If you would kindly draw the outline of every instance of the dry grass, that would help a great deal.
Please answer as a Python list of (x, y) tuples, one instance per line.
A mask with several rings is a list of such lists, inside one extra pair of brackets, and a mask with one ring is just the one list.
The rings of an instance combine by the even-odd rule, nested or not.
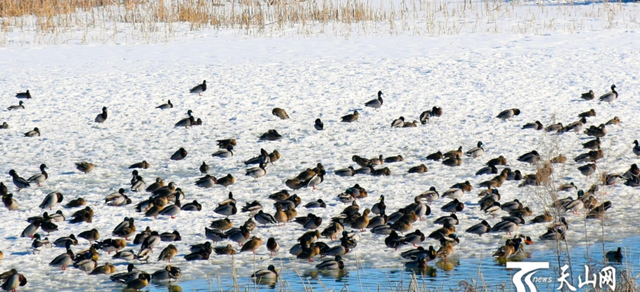
[(39, 43), (62, 43), (80, 40), (84, 42), (151, 42), (164, 41), (192, 35), (194, 31), (213, 30), (231, 30), (241, 34), (265, 36), (288, 34), (301, 34), (305, 35), (328, 34), (339, 36), (348, 36), (352, 34), (385, 34), (448, 35), (466, 33), (507, 33), (526, 34), (553, 31), (571, 32), (615, 28), (633, 29), (639, 26), (638, 18), (640, 7), (619, 2), (607, 2), (593, 5), (553, 4), (533, 4), (487, 0), (481, 2), (440, 0), (244, 0), (14, 0), (2, 0), (0, 4), (0, 45)]

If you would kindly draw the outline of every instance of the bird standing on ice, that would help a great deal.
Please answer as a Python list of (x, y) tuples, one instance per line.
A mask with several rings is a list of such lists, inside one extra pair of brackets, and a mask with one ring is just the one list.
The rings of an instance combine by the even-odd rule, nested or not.
[(365, 103), (365, 106), (370, 107), (377, 109), (378, 109), (382, 106), (383, 102), (382, 95), (383, 95), (382, 91), (378, 91), (378, 98), (376, 99), (371, 100)]
[(107, 118), (108, 117), (107, 112), (107, 107), (103, 107), (102, 109), (102, 113), (97, 115), (95, 119), (95, 122), (98, 123), (103, 123)]
[(207, 90), (206, 80), (203, 80), (203, 83), (194, 87), (191, 90), (190, 88), (190, 93), (201, 95), (201, 93), (202, 93)]

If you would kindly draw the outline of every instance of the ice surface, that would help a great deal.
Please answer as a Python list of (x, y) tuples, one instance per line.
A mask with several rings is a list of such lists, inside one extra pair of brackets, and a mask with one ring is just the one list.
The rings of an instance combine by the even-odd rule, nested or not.
[[(305, 203), (322, 197), (329, 206), (311, 211), (324, 219), (321, 229), (346, 206), (334, 197), (357, 182), (369, 191), (369, 197), (357, 201), (362, 209), (373, 205), (384, 194), (389, 213), (413, 202), (413, 197), (434, 185), (441, 193), (454, 184), (468, 180), (475, 184), (493, 177), (472, 175), (490, 159), (504, 154), (510, 167), (526, 174), (535, 172), (535, 167), (515, 161), (520, 154), (537, 149), (545, 160), (562, 152), (570, 161), (554, 167), (554, 183), (574, 182), (579, 188), (587, 190), (598, 178), (582, 176), (572, 158), (585, 151), (580, 146), (588, 137), (571, 133), (559, 135), (519, 128), (530, 121), (573, 123), (579, 114), (592, 108), (598, 113), (587, 125), (599, 125), (618, 115), (621, 125), (606, 127), (609, 133), (602, 139), (605, 158), (598, 161), (598, 173), (624, 171), (639, 159), (631, 151), (639, 129), (637, 69), (640, 65), (636, 32), (613, 30), (583, 34), (559, 34), (527, 36), (475, 35), (437, 37), (367, 37), (347, 40), (326, 38), (302, 39), (281, 39), (218, 37), (163, 44), (127, 46), (101, 45), (94, 46), (64, 45), (0, 49), (0, 65), (5, 73), (0, 81), (1, 106), (0, 122), (7, 121), (11, 128), (0, 131), (2, 179), (21, 206), (17, 212), (3, 209), (0, 248), (4, 253), (3, 270), (16, 267), (30, 279), (23, 291), (78, 290), (121, 287), (104, 276), (88, 276), (73, 267), (64, 272), (47, 264), (64, 249), (54, 248), (31, 254), (29, 239), (20, 237), (29, 217), (43, 214), (37, 206), (52, 190), (65, 194), (63, 203), (82, 196), (96, 212), (92, 224), (61, 222), (49, 240), (97, 227), (104, 240), (124, 217), (134, 217), (139, 231), (148, 226), (160, 232), (179, 230), (184, 240), (176, 243), (179, 253), (172, 264), (182, 268), (184, 281), (229, 272), (231, 257), (213, 255), (209, 261), (184, 262), (189, 245), (205, 242), (204, 229), (213, 219), (223, 218), (212, 211), (232, 190), (239, 204), (258, 199), (271, 215), (275, 210), (267, 195), (286, 188), (284, 181), (321, 161), (329, 173), (317, 190), (305, 189), (295, 191), (303, 200), (297, 214), (306, 215)], [(197, 199), (203, 206), (202, 212), (181, 212), (176, 219), (162, 218), (154, 220), (135, 212), (134, 206), (111, 207), (104, 205), (104, 197), (129, 184), (129, 165), (145, 159), (152, 167), (139, 171), (149, 185), (158, 177), (174, 182), (186, 192), (184, 203)], [(571, 246), (601, 239), (613, 240), (637, 234), (636, 189), (617, 185), (604, 187), (597, 200), (614, 202), (606, 221), (585, 220), (583, 215), (564, 214), (572, 224), (567, 237)], [(485, 218), (492, 225), (500, 221), (480, 211), (477, 202), (478, 187), (460, 199), (467, 205), (456, 228), (461, 240), (453, 255), (460, 258), (489, 256), (507, 237), (503, 234), (478, 236), (463, 233), (465, 229)], [(255, 261), (252, 253), (235, 256), (238, 273), (245, 276), (285, 257), (295, 262), (284, 267), (313, 267), (307, 262), (296, 260), (286, 252), (305, 230), (293, 222), (282, 226), (258, 227), (252, 235), (277, 238), (282, 247), (277, 259), (271, 259), (265, 246), (258, 249)], [(403, 263), (397, 252), (384, 246), (383, 237), (365, 231), (355, 252), (344, 256), (348, 266), (355, 266), (355, 253), (365, 266), (400, 267)], [(405, 161), (386, 165), (393, 173), (390, 177), (356, 176), (347, 178), (334, 176), (331, 171), (352, 165), (351, 156), (375, 157), (401, 154)], [(517, 188), (518, 182), (509, 181), (500, 188), (503, 203), (517, 198), (539, 215), (549, 201), (540, 187)], [(473, 148), (479, 140), (485, 144), (486, 154), (476, 159), (465, 158), (461, 166), (453, 168), (424, 159), (430, 152)], [(243, 161), (259, 154), (260, 148), (279, 151), (282, 156), (260, 180), (246, 177)], [(14, 169), (24, 178), (37, 173), (40, 163), (47, 163), (50, 178), (42, 185), (17, 192), (7, 171)], [(401, 129), (389, 128), (392, 120), (402, 116), (411, 121), (433, 105), (444, 108), (444, 115), (428, 125)], [(203, 160), (212, 167), (210, 173), (218, 178), (231, 173), (238, 181), (229, 187), (197, 188), (195, 184)], [(580, 100), (580, 93), (593, 89), (599, 97), (614, 83), (621, 96), (611, 104)], [(440, 199), (431, 205), (433, 214), (413, 226), (427, 233), (438, 228), (432, 221), (445, 214), (439, 208), (450, 200)], [(535, 238), (531, 250), (548, 250), (554, 246), (536, 239), (546, 228), (543, 224), (521, 226), (517, 231)], [(235, 156), (225, 159), (210, 157), (217, 149), (215, 139), (236, 138)], [(205, 124), (189, 129), (172, 127), (190, 108)], [(8, 111), (3, 109), (18, 102), (14, 93), (29, 89), (34, 99), (25, 101), (26, 110)], [(140, 267), (151, 273), (167, 264), (156, 260), (166, 241), (158, 246), (151, 262)], [(273, 128), (285, 137), (278, 142), (258, 142), (259, 135)], [(518, 107), (523, 113), (504, 123), (495, 117), (501, 110)], [(383, 107), (378, 110), (363, 107), (381, 89), (385, 94)], [(86, 175), (76, 171), (74, 163), (85, 160), (97, 164), (94, 171)], [(208, 90), (201, 96), (191, 95), (187, 90), (207, 79)], [(361, 113), (359, 120), (350, 124), (340, 123), (338, 118), (355, 110)], [(102, 252), (99, 263), (116, 262), (118, 271), (125, 271), (125, 263)], [(427, 174), (407, 174), (408, 168), (423, 163), (430, 169)], [(284, 108), (292, 119), (282, 120), (270, 114), (273, 107)], [(168, 158), (182, 146), (189, 152), (185, 160), (173, 161)], [(92, 122), (105, 105), (110, 115), (103, 125)], [(127, 192), (135, 204), (148, 197), (147, 193)], [(237, 227), (249, 217), (245, 212), (230, 217)], [(317, 132), (312, 125), (319, 116), (324, 122), (326, 130)], [(175, 108), (163, 111), (154, 108), (170, 99)], [(39, 127), (42, 137), (22, 137), (34, 127)], [(61, 209), (67, 217), (76, 210), (56, 206), (51, 212)], [(74, 252), (89, 248), (89, 243), (82, 239)], [(422, 245), (437, 245), (437, 241), (427, 240)], [(338, 241), (322, 240), (333, 246)]]

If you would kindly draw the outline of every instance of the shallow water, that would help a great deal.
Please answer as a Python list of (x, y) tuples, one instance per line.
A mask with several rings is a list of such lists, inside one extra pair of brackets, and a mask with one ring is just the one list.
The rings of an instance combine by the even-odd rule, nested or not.
[[(314, 291), (382, 291), (397, 290), (401, 287), (408, 288), (411, 277), (415, 272), (419, 286), (444, 291), (457, 288), (465, 282), (478, 287), (486, 286), (487, 289), (513, 291), (515, 288), (510, 279), (517, 270), (507, 270), (504, 264), (491, 257), (459, 259), (453, 256), (446, 265), (442, 260), (436, 263), (430, 262), (427, 271), (416, 271), (404, 268), (386, 269), (379, 269), (370, 264), (357, 270), (353, 261), (346, 262), (347, 270), (340, 272), (319, 272), (313, 269), (302, 268), (295, 262), (282, 261), (278, 268), (284, 281), (273, 285), (257, 285), (248, 277), (239, 277), (237, 281), (241, 290), (260, 291), (280, 291), (281, 285), (285, 285), (288, 291), (303, 291), (310, 288)], [(638, 276), (635, 271), (640, 255), (640, 236), (633, 236), (618, 242), (597, 243), (587, 246), (580, 246), (570, 249), (570, 261), (565, 252), (560, 256), (560, 263), (569, 265), (573, 278), (572, 285), (578, 288), (579, 284), (578, 275), (584, 279), (584, 265), (589, 265), (591, 269), (590, 273), (598, 273), (603, 267), (610, 266), (616, 268), (619, 283), (620, 270), (629, 270), (634, 277)], [(521, 259), (525, 261), (550, 262), (549, 270), (541, 270), (534, 275), (538, 277), (552, 277), (554, 282), (547, 285), (537, 284), (539, 291), (554, 290), (558, 287), (557, 277), (560, 273), (556, 252), (548, 250), (526, 252), (527, 257)], [(181, 287), (183, 291), (226, 291), (233, 288), (233, 281), (230, 273), (222, 273), (218, 275), (211, 275), (212, 278), (173, 283)], [(618, 246), (622, 247), (624, 257), (622, 263), (603, 263), (603, 251), (615, 250)], [(150, 291), (170, 291), (166, 285), (156, 284), (148, 287)], [(298, 270), (296, 274), (293, 270), (294, 264)], [(583, 290), (590, 286), (583, 286), (579, 291)]]

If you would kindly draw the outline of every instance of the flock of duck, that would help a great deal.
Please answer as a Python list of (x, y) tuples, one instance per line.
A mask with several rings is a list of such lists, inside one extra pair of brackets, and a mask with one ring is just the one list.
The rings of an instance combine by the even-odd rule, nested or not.
[[(196, 200), (188, 201), (184, 192), (176, 183), (157, 178), (150, 184), (142, 177), (144, 170), (154, 167), (145, 160), (129, 165), (132, 172), (130, 185), (104, 197), (104, 206), (87, 202), (82, 198), (67, 199), (61, 192), (50, 192), (38, 206), (46, 211), (41, 216), (29, 217), (21, 237), (31, 238), (34, 252), (47, 248), (61, 248), (61, 253), (50, 261), (50, 266), (64, 270), (71, 266), (92, 275), (110, 275), (110, 279), (136, 290), (144, 288), (151, 281), (178, 280), (183, 271), (170, 261), (180, 254), (187, 261), (208, 260), (213, 253), (220, 256), (246, 252), (255, 254), (264, 245), (273, 257), (284, 248), (291, 257), (310, 262), (315, 258), (329, 257), (314, 265), (319, 270), (341, 270), (347, 267), (350, 252), (357, 248), (363, 237), (374, 237), (375, 244), (395, 250), (408, 247), (397, 254), (404, 259), (407, 268), (420, 270), (427, 268), (427, 263), (436, 259), (446, 262), (461, 242), (459, 232), (480, 236), (486, 233), (507, 233), (508, 239), (497, 247), (493, 256), (505, 261), (524, 255), (524, 245), (534, 244), (532, 237), (518, 233), (519, 226), (526, 224), (549, 224), (546, 232), (536, 237), (541, 240), (564, 240), (569, 226), (565, 216), (583, 213), (586, 219), (603, 219), (613, 203), (609, 201), (599, 202), (598, 189), (603, 185), (611, 185), (621, 181), (632, 187), (640, 186), (640, 169), (633, 163), (627, 172), (616, 174), (604, 174), (599, 183), (584, 191), (572, 182), (560, 185), (552, 194), (553, 203), (544, 210), (533, 210), (516, 199), (508, 202), (501, 201), (500, 187), (510, 181), (517, 181), (519, 187), (549, 185), (554, 164), (567, 162), (566, 156), (543, 158), (536, 149), (522, 154), (516, 159), (520, 163), (535, 166), (536, 172), (527, 174), (511, 168), (517, 164), (508, 162), (503, 155), (489, 159), (474, 175), (480, 177), (494, 175), (489, 179), (482, 179), (475, 186), (480, 189), (477, 205), (466, 206), (462, 198), (474, 190), (474, 185), (468, 181), (456, 183), (443, 192), (431, 187), (414, 198), (412, 203), (396, 210), (387, 208), (383, 194), (374, 205), (361, 207), (359, 202), (371, 192), (357, 183), (338, 194), (306, 202), (293, 191), (305, 188), (315, 189), (327, 178), (394, 175), (386, 165), (403, 161), (402, 155), (369, 158), (353, 155), (352, 162), (358, 165), (329, 171), (320, 163), (285, 181), (286, 188), (268, 196), (274, 203), (275, 214), (268, 214), (259, 200), (238, 203), (231, 192), (215, 208), (207, 209)], [(588, 119), (596, 115), (593, 109), (577, 116), (575, 121), (544, 126), (539, 120), (522, 125), (523, 130), (562, 133), (570, 132), (593, 137), (582, 145), (586, 152), (573, 158), (581, 175), (590, 176), (595, 173), (598, 160), (604, 157), (602, 141), (607, 135), (607, 128), (621, 123), (617, 116), (603, 124), (587, 127)], [(202, 232), (208, 241), (192, 243), (189, 251), (179, 251), (173, 242), (185, 240), (178, 231), (166, 232), (137, 228), (136, 221), (143, 217), (172, 219), (184, 212), (211, 212), (223, 217), (215, 220)], [(484, 144), (478, 141), (476, 146), (464, 152), (462, 147), (448, 151), (431, 153), (424, 158), (425, 163), (438, 163), (454, 168), (464, 163), (480, 164), (485, 153)], [(282, 157), (276, 149), (270, 153), (260, 148), (260, 153), (245, 162), (247, 179), (258, 179), (269, 175), (270, 168)], [(125, 218), (111, 230), (98, 230), (91, 225), (94, 215), (116, 207), (135, 209), (140, 215)], [(16, 192), (46, 184), (49, 178), (48, 167), (43, 162), (39, 173), (23, 178), (13, 168), (8, 172)], [(283, 242), (276, 235), (265, 239), (251, 234), (258, 228), (268, 225), (283, 225), (290, 222), (297, 224), (290, 232), (300, 233), (296, 242)], [(232, 174), (218, 177), (209, 174), (211, 167), (204, 162), (199, 167), (202, 177), (193, 180), (199, 188), (228, 187), (237, 182)], [(410, 121), (400, 117), (390, 122), (392, 128), (414, 127), (427, 123), (444, 115), (443, 108), (435, 106)], [(460, 222), (458, 215), (470, 208), (480, 208), (487, 217), (463, 231), (455, 229)], [(1, 289), (10, 291), (27, 284), (27, 278), (14, 268), (0, 275), (3, 282)], [(19, 198), (9, 191), (10, 185), (0, 181), (0, 192), (4, 204), (9, 211), (20, 212)], [(232, 157), (238, 141), (231, 138), (216, 141), (219, 148), (211, 156), (223, 159)], [(278, 280), (278, 272), (273, 264), (250, 275), (261, 283), (272, 283)], [(49, 240), (58, 230), (58, 224), (85, 224), (87, 231)], [(331, 200), (347, 204), (343, 210), (329, 217), (315, 215), (314, 210), (327, 207)], [(175, 123), (175, 127), (187, 128), (203, 125), (190, 109), (187, 117)], [(167, 261), (165, 268), (148, 273), (133, 265), (151, 261)], [(77, 171), (89, 176), (100, 162), (76, 162)], [(507, 122), (522, 112), (514, 107), (498, 113), (496, 118)], [(384, 106), (383, 93), (379, 91), (376, 98), (363, 104), (376, 111)], [(12, 111), (25, 108), (23, 100), (33, 100), (29, 90), (16, 95), (21, 103), (7, 108)], [(105, 252), (112, 255), (110, 259), (128, 262), (127, 270), (119, 272), (110, 261), (103, 261)], [(283, 138), (275, 128), (256, 138), (262, 141), (276, 141)], [(612, 84), (611, 91), (599, 97), (599, 101), (611, 103), (619, 96)], [(407, 168), (406, 172), (418, 175), (430, 171), (424, 163)], [(344, 123), (357, 123), (360, 114), (357, 110), (338, 119)], [(95, 123), (108, 123), (109, 117), (106, 106), (95, 118)], [(166, 159), (181, 160), (188, 156), (187, 150), (181, 148)], [(273, 108), (272, 114), (283, 121), (290, 118), (285, 109)], [(208, 89), (204, 81), (191, 89), (191, 93), (201, 95)], [(609, 260), (618, 261), (622, 259), (621, 249), (606, 254)], [(26, 138), (48, 134), (36, 128), (25, 133)], [(83, 239), (90, 244), (88, 249), (80, 251), (72, 250)], [(438, 210), (431, 210), (431, 204), (438, 200), (449, 200)], [(246, 213), (244, 223), (236, 227), (231, 219)], [(318, 118), (312, 123), (317, 131), (325, 130), (324, 122)], [(492, 226), (486, 221), (500, 214), (507, 214)], [(59, 210), (51, 211), (60, 205), (73, 210), (70, 216)], [(170, 100), (156, 108), (163, 111), (174, 107)], [(640, 157), (640, 146), (635, 140), (631, 152)], [(595, 99), (595, 94), (591, 91), (580, 96), (585, 100)], [(574, 193), (578, 196), (561, 197), (560, 192)], [(416, 225), (433, 230), (426, 232), (417, 229)], [(5, 121), (1, 128), (10, 128)], [(102, 237), (110, 231), (110, 238)]]

